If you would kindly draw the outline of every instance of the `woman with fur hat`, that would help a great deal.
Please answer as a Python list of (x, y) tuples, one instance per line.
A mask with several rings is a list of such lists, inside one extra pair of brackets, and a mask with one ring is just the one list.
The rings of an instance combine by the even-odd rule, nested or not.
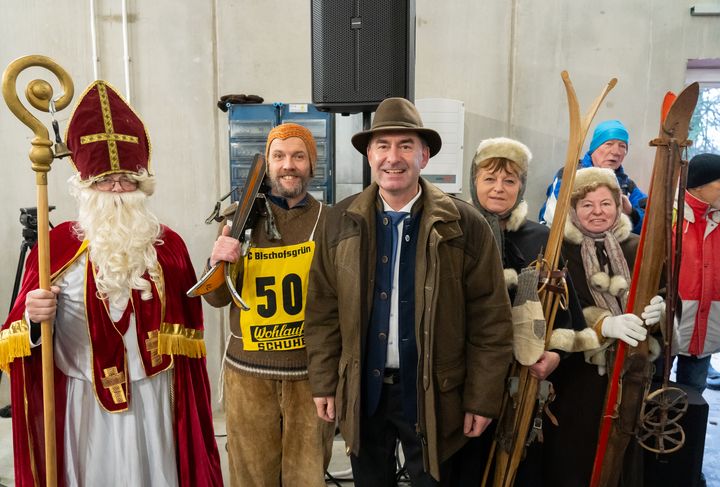
[[(527, 220), (528, 205), (523, 198), (526, 186), (528, 167), (532, 155), (527, 146), (513, 139), (501, 137), (483, 140), (478, 147), (471, 168), (471, 195), (474, 205), (485, 217), (492, 229), (502, 257), (506, 283), (511, 301), (514, 297), (520, 271), (528, 266), (542, 253), (550, 231), (546, 226)], [(560, 313), (553, 327), (557, 329), (567, 329), (575, 327), (580, 331), (585, 327), (580, 308), (571, 285), (570, 313)], [(560, 361), (559, 353), (549, 351), (544, 353), (540, 360), (530, 367), (533, 375), (539, 379), (543, 379), (551, 373)]]
[[(631, 232), (633, 226), (628, 216), (622, 212), (622, 194), (615, 175), (610, 169), (592, 167), (578, 170), (574, 183), (569, 214), (566, 221), (563, 254), (567, 260), (569, 274), (575, 284), (588, 328), (568, 336), (563, 349), (578, 352), (571, 355), (556, 374), (556, 400), (552, 407), (559, 423), (558, 428), (551, 428), (547, 436), (546, 451), (551, 455), (561, 455), (564, 460), (563, 465), (549, 463), (547, 475), (558, 480), (554, 485), (587, 485), (590, 479), (607, 383), (608, 352), (612, 351), (618, 339), (634, 347), (647, 338), (647, 326), (659, 323), (664, 309), (663, 299), (656, 295), (642, 313), (642, 318), (625, 312), (631, 274), (640, 238)], [(651, 339), (651, 355), (659, 352), (657, 341)]]
[[(542, 253), (550, 231), (546, 226), (527, 220), (528, 205), (523, 198), (526, 186), (528, 167), (532, 155), (527, 146), (516, 140), (500, 137), (483, 140), (478, 147), (471, 168), (471, 196), (475, 207), (484, 215), (492, 230), (502, 258), (506, 283), (511, 301), (515, 300), (518, 287), (518, 275)], [(516, 324), (514, 343), (515, 359), (525, 365), (530, 364), (530, 374), (542, 381), (553, 372), (560, 362), (563, 352), (553, 347), (555, 332), (549, 350), (544, 350), (544, 339), (540, 341), (540, 351), (528, 355), (522, 344), (527, 343), (524, 337), (519, 337)], [(540, 443), (534, 442), (517, 474), (515, 486), (541, 485), (540, 466), (542, 459)], [(554, 324), (555, 328), (572, 336), (574, 327), (581, 331), (585, 326), (581, 309), (570, 282), (570, 311), (560, 311)], [(484, 440), (487, 444), (489, 436), (477, 440), (476, 445), (469, 445), (468, 449), (474, 449), (476, 468), (484, 469), (484, 462), (477, 462), (477, 458), (486, 458), (487, 452), (477, 453), (490, 445), (480, 445)], [(465, 465), (464, 469), (470, 469), (470, 465)]]

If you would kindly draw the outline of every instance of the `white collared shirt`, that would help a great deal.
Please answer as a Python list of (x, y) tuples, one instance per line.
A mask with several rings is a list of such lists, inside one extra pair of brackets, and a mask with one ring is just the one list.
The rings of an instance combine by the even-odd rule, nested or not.
[[(402, 238), (405, 221), (397, 225), (396, 236), (398, 243), (395, 256), (391, 290), (391, 297), (386, 362), (385, 367), (397, 369), (400, 367), (399, 350), (399, 300), (398, 295), (399, 267), (402, 243)], [(398, 211), (410, 213), (413, 205), (419, 199), (422, 194), (422, 189), (419, 185), (419, 190), (415, 197), (399, 210), (395, 210), (381, 197), (384, 211)], [(409, 284), (414, 286), (414, 282)]]

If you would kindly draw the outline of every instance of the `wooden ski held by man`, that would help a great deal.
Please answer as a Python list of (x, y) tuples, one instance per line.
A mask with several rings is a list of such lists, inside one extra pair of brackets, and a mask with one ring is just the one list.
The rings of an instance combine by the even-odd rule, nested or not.
[[(563, 237), (563, 231), (570, 203), (570, 198), (580, 153), (589, 127), (601, 103), (618, 81), (613, 77), (589, 109), (585, 117), (581, 119), (579, 105), (574, 89), (567, 72), (561, 74), (566, 91), (568, 101), (570, 128), (567, 152), (555, 217), (548, 239), (544, 255), (537, 263), (536, 268), (542, 277), (539, 295), (546, 323), (545, 344), (546, 350), (553, 330), (554, 322), (558, 307), (566, 296), (565, 273), (559, 268), (560, 254)], [(482, 484), (487, 485), (488, 475), (493, 461), (495, 464), (494, 487), (508, 487), (513, 485), (517, 471), (527, 445), (531, 427), (540, 428), (542, 411), (538, 411), (538, 395), (541, 383), (530, 375), (530, 368), (516, 362), (512, 368), (510, 381), (513, 390), (506, 393), (501, 411), (496, 438), (493, 444)]]
[[(627, 303), (627, 311), (640, 316), (644, 308), (658, 292), (661, 274), (671, 242), (657, 236), (666, 235), (665, 225), (669, 223), (665, 208), (667, 198), (673, 198), (680, 172), (681, 152), (688, 143), (687, 139), (690, 120), (698, 98), (699, 88), (697, 83), (692, 83), (680, 93), (670, 107), (661, 124), (658, 138), (650, 142), (652, 146), (657, 146), (648, 201)], [(601, 422), (598, 443), (590, 487), (609, 487), (618, 485), (623, 468), (623, 460), (629, 443), (638, 430), (640, 413), (651, 378), (651, 365), (648, 358), (648, 341), (642, 341), (635, 347), (629, 347), (623, 342), (618, 342), (616, 356), (608, 386), (604, 411)]]
[[(253, 212), (256, 211), (257, 199), (265, 177), (266, 169), (265, 158), (260, 154), (255, 154), (238, 202), (238, 208), (235, 212), (232, 222), (230, 236), (242, 242), (250, 241), (243, 233), (254, 224)], [(191, 289), (186, 292), (189, 297), (196, 297), (209, 293), (222, 285), (226, 284), (236, 304), (242, 309), (246, 311), (250, 309), (242, 299), (239, 292), (235, 288), (234, 265), (221, 261), (210, 268)]]

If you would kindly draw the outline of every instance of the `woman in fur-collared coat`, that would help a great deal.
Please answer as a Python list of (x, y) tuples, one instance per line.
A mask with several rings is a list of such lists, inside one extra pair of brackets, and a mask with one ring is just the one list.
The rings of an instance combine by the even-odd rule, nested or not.
[[(511, 301), (515, 300), (519, 274), (543, 253), (550, 232), (546, 226), (527, 220), (528, 205), (523, 199), (527, 179), (528, 165), (532, 156), (527, 146), (513, 139), (500, 137), (481, 141), (471, 166), (471, 195), (474, 206), (484, 215), (492, 230), (502, 258), (506, 284)], [(585, 329), (585, 324), (577, 297), (570, 283), (570, 303), (569, 312), (560, 310), (554, 324), (555, 330), (549, 351), (544, 349), (542, 341), (539, 350), (528, 355), (528, 350), (520, 350), (520, 345), (526, 340), (515, 340), (514, 349), (516, 359), (525, 364), (530, 363), (531, 374), (536, 378), (553, 380), (551, 375), (566, 354), (553, 346), (556, 335), (565, 346), (572, 346), (575, 332)], [(469, 442), (460, 457), (462, 477), (456, 485), (479, 485), (494, 432), (494, 428), (492, 433)], [(540, 473), (542, 457), (540, 443), (534, 442), (519, 469), (514, 485), (522, 487), (543, 485)], [(544, 422), (550, 421), (544, 416)]]
[[(562, 464), (550, 461), (545, 464), (546, 478), (554, 479), (553, 485), (568, 486), (589, 485), (598, 437), (598, 431), (606, 393), (608, 366), (618, 338), (634, 347), (648, 335), (645, 326), (658, 323), (665, 304), (660, 296), (653, 298), (642, 315), (645, 320), (625, 312), (631, 275), (640, 238), (631, 232), (633, 224), (621, 210), (621, 192), (614, 174), (609, 169), (587, 168), (578, 171), (574, 182), (570, 208), (564, 232), (563, 254), (582, 306), (588, 328), (574, 335), (573, 353), (555, 373), (557, 397), (552, 407), (560, 426), (550, 429), (546, 439), (545, 453), (547, 458), (558, 457), (563, 459)], [(650, 340), (651, 354), (657, 355), (658, 347), (656, 340)], [(626, 476), (621, 485), (635, 485), (633, 478)]]

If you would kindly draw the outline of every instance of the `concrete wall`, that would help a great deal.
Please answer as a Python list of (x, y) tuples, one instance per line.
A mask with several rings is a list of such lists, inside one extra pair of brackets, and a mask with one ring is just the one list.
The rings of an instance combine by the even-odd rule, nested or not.
[(526, 196), (532, 215), (536, 215), (553, 174), (564, 162), (568, 129), (567, 103), (559, 72), (567, 69), (574, 84), (583, 114), (610, 78), (617, 77), (618, 83), (598, 112), (596, 120), (620, 118), (629, 128), (631, 140), (626, 165), (627, 172), (644, 188), (649, 180), (654, 153), (646, 142), (658, 135), (659, 107), (666, 90), (682, 90), (687, 59), (720, 57), (720, 17), (691, 17), (689, 11), (692, 1), (635, 0), (631, 1), (611, 0), (601, 2), (557, 0), (541, 1), (514, 0), (485, 2), (417, 2), (417, 29), (416, 96), (457, 98), (465, 101), (465, 160), (470, 162), (475, 147), (484, 138), (503, 135), (525, 141), (534, 154)]
[[(504, 0), (444, 2), (417, 0), (416, 97), (456, 98), (465, 102), (465, 160), (469, 162), (478, 143), (484, 138), (503, 135), (518, 138), (529, 145), (534, 154), (527, 196), (533, 214), (539, 208), (547, 184), (565, 156), (568, 125), (566, 103), (559, 71), (569, 70), (584, 112), (611, 76), (620, 80), (599, 111), (597, 119), (621, 118), (630, 129), (631, 143), (626, 169), (642, 186), (646, 186), (654, 153), (646, 145), (657, 133), (659, 104), (665, 91), (682, 89), (687, 59), (720, 56), (720, 17), (690, 17), (691, 0), (610, 0), (595, 2), (588, 0)], [(147, 123), (153, 146), (153, 166), (159, 181), (152, 208), (185, 238), (197, 269), (203, 267), (216, 232), (202, 223), (218, 196), (228, 187), (226, 115), (214, 106), (220, 94), (249, 93), (262, 95), (266, 101), (311, 102), (310, 2), (297, 0), (196, 0), (192, 2), (132, 0), (128, 2), (131, 102)], [(94, 78), (88, 1), (2, 1), (0, 67), (25, 54), (45, 54), (55, 59), (72, 75), (78, 95)], [(27, 156), (31, 134), (0, 102), (0, 154), (5, 176), (0, 209), (0, 306), (9, 302), (21, 238), (18, 207), (34, 205), (34, 181)], [(95, 0), (99, 75), (124, 91), (124, 76), (120, 1)], [(351, 194), (361, 181), (360, 159), (349, 144), (349, 136), (362, 127), (358, 116), (337, 118), (337, 148), (338, 194)], [(58, 207), (50, 220), (58, 222), (74, 217), (74, 203), (67, 195), (65, 181), (73, 172), (66, 161), (56, 161), (50, 174), (50, 202)], [(223, 313), (206, 307), (208, 364), (214, 389), (225, 336)], [(63, 130), (70, 110), (58, 116)], [(26, 75), (18, 85), (21, 93), (30, 77)], [(38, 114), (41, 121), (50, 122), (47, 114)], [(48, 75), (35, 70), (32, 77)]]

